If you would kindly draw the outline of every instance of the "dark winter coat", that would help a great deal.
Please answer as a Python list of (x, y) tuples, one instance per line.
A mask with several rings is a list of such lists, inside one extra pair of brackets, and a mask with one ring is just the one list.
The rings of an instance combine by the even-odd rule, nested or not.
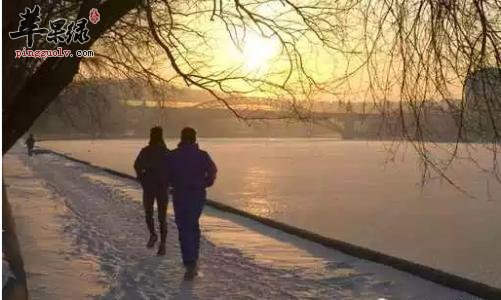
[(205, 190), (205, 188), (212, 186), (216, 177), (217, 169), (215, 164), (207, 152), (199, 149), (198, 144), (181, 144), (177, 148), (169, 153), (168, 158), (167, 168), (169, 176), (169, 182), (175, 191), (190, 191)]
[(168, 185), (167, 176), (167, 158), (169, 151), (164, 145), (148, 145), (141, 150), (134, 163), (134, 167), (138, 179), (144, 187), (163, 185)]

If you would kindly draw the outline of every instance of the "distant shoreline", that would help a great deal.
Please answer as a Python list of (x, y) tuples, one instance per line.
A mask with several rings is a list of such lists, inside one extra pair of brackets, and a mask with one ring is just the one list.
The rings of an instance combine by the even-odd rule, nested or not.
[[(200, 139), (225, 139), (232, 140), (230, 139), (241, 140), (270, 140), (268, 141), (277, 140), (324, 140), (348, 142), (352, 141), (355, 142), (388, 142), (392, 143), (394, 142), (398, 143), (403, 142), (416, 142), (416, 140), (408, 140), (403, 138), (395, 139), (374, 139), (360, 138), (344, 139), (340, 137), (314, 136), (309, 137), (305, 136), (276, 136), (272, 137), (254, 136), (244, 136), (240, 137), (232, 136), (199, 136)], [(103, 137), (98, 137), (94, 138), (89, 136), (73, 136), (45, 137), (41, 135), (43, 137), (35, 139), (37, 142), (54, 141), (78, 141), (87, 140), (91, 141), (122, 140), (147, 140), (149, 136), (125, 136)], [(448, 144), (455, 144), (457, 140), (445, 141), (424, 140), (425, 143)], [(492, 144), (488, 142), (474, 141), (469, 142), (461, 141), (457, 144), (468, 144), (489, 145)], [(180, 137), (169, 135), (164, 137), (166, 139), (177, 139)]]

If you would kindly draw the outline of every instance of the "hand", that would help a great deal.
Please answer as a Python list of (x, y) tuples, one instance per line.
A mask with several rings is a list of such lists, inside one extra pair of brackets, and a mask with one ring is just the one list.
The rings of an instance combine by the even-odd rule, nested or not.
[(142, 187), (143, 185), (144, 174), (138, 174), (136, 178), (137, 180), (141, 185)]

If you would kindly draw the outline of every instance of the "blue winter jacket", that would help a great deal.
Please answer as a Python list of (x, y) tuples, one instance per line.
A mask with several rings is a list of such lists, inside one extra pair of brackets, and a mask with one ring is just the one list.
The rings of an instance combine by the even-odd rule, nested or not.
[(199, 149), (198, 144), (186, 144), (180, 143), (177, 148), (169, 153), (167, 167), (169, 182), (175, 191), (202, 190), (213, 185), (216, 177), (217, 169), (215, 164), (207, 152)]

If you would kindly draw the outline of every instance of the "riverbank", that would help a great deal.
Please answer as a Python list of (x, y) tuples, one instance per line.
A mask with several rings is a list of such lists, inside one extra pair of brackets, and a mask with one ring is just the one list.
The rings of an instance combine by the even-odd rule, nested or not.
[[(420, 186), (421, 173), (416, 155), (409, 144), (401, 144), (396, 155), (384, 143), (335, 141), (323, 139), (294, 140), (288, 139), (261, 140), (239, 139), (204, 139), (199, 141), (200, 147), (210, 153), (219, 169), (217, 184), (210, 189), (209, 196), (218, 202), (253, 215), (293, 226), (328, 238), (342, 241), (413, 262), (501, 289), (501, 224), (499, 216), (501, 212), (501, 185), (491, 173), (479, 170), (493, 165), (491, 153), (481, 148), (475, 152), (478, 166), (467, 160), (456, 160), (448, 169), (448, 174), (455, 183), (476, 197), (472, 199), (439, 178), (429, 178), (425, 186)], [(145, 140), (95, 141), (66, 141), (43, 142), (41, 146), (122, 174), (134, 175), (132, 163)], [(460, 147), (458, 153), (465, 157), (470, 149)], [(175, 147), (177, 140), (167, 139), (167, 146)]]
[(170, 214), (167, 256), (163, 258), (156, 257), (153, 252), (145, 249), (145, 231), (140, 200), (140, 187), (133, 181), (104, 172), (91, 166), (81, 164), (47, 153), (28, 158), (15, 149), (4, 157), (6, 182), (10, 185), (9, 192), (26, 267), (30, 294), (35, 298), (58, 299), (72, 293), (72, 299), (93, 298), (115, 299), (158, 299), (168, 297), (183, 299), (210, 299), (223, 296), (234, 299), (379, 299), (476, 299), (473, 296), (438, 285), (388, 267), (359, 259), (262, 225), (254, 221), (207, 207), (202, 220), (203, 230), (201, 268), (202, 276), (190, 284), (182, 281), (183, 270), (179, 257), (176, 230)]

